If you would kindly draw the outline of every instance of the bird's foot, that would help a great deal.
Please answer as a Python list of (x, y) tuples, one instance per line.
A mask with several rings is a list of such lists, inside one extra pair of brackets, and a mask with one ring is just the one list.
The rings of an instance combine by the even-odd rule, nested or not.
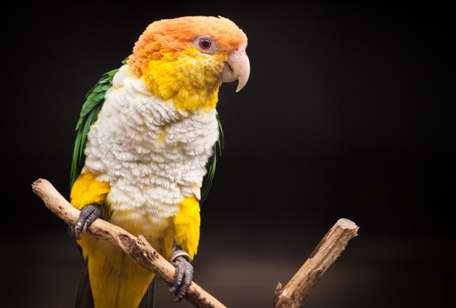
[(100, 205), (93, 203), (95, 204), (89, 204), (83, 207), (81, 211), (77, 222), (74, 227), (69, 226), (68, 233), (71, 237), (72, 236), (76, 237), (77, 241), (81, 239), (81, 233), (86, 235), (87, 230), (91, 225), (97, 218), (102, 218), (102, 211)]
[(169, 291), (171, 292), (171, 301), (176, 302), (180, 302), (187, 293), (192, 281), (194, 271), (193, 267), (190, 263), (191, 258), (185, 251), (181, 250), (177, 250), (172, 254), (170, 258), (170, 262), (174, 265), (176, 269), (176, 273), (175, 278)]

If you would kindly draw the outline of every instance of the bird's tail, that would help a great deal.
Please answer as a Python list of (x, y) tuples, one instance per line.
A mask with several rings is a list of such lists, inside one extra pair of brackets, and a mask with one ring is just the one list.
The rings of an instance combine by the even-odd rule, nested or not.
[[(94, 308), (94, 303), (92, 293), (90, 287), (89, 277), (88, 272), (88, 262), (89, 261), (85, 260), (81, 274), (80, 280), (75, 301), (74, 308)], [(138, 308), (154, 308), (155, 286), (155, 279), (153, 279), (149, 286), (147, 291), (142, 300)]]

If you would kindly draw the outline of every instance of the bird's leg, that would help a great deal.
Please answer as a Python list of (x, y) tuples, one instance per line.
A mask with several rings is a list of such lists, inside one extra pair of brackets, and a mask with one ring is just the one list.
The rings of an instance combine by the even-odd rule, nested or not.
[(171, 295), (171, 300), (174, 302), (180, 302), (187, 292), (191, 284), (193, 277), (194, 270), (192, 265), (190, 264), (191, 260), (190, 255), (186, 251), (182, 250), (180, 246), (177, 245), (175, 251), (171, 255), (169, 259), (171, 264), (175, 266), (176, 270), (175, 278), (170, 289)]
[(102, 211), (100, 205), (95, 203), (91, 203), (93, 204), (88, 204), (82, 208), (77, 222), (74, 228), (69, 226), (68, 233), (71, 236), (75, 236), (77, 240), (81, 240), (81, 233), (86, 234), (87, 230), (94, 221), (98, 218), (102, 218)]

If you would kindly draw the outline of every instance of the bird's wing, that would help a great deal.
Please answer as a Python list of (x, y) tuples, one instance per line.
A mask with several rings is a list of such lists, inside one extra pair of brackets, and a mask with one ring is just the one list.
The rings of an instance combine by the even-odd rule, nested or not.
[(202, 194), (201, 199), (201, 204), (207, 197), (210, 189), (215, 176), (215, 172), (216, 168), (217, 158), (221, 156), (221, 152), (224, 147), (224, 136), (223, 131), (219, 117), (216, 110), (217, 123), (218, 122), (219, 137), (214, 146), (214, 154), (210, 159), (206, 166), (207, 172), (206, 176), (205, 176), (201, 193)]
[(81, 111), (79, 120), (76, 126), (77, 133), (73, 155), (70, 179), (70, 188), (72, 188), (83, 167), (85, 158), (84, 153), (85, 146), (87, 139), (87, 135), (91, 126), (96, 120), (105, 100), (105, 95), (107, 90), (112, 87), (112, 81), (114, 76), (118, 71), (120, 69), (115, 69), (103, 75), (96, 85), (86, 94), (86, 100)]

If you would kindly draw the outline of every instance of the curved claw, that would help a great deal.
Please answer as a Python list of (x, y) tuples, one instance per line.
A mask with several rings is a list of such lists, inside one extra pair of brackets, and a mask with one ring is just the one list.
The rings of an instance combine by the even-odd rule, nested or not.
[(102, 218), (102, 212), (101, 207), (97, 204), (87, 204), (81, 211), (78, 220), (75, 226), (74, 227), (72, 234), (76, 237), (77, 241), (81, 239), (81, 233), (86, 235), (87, 231), (87, 230), (94, 221), (98, 218)]
[(171, 300), (174, 302), (180, 302), (185, 295), (186, 295), (189, 288), (191, 284), (193, 278), (193, 274), (194, 270), (193, 267), (185, 257), (180, 256), (175, 258), (172, 262), (176, 269), (176, 273), (175, 278), (172, 284), (172, 286), (169, 290), (171, 293)]
[(70, 237), (74, 237), (75, 235), (74, 228), (72, 226), (68, 226), (67, 233)]

